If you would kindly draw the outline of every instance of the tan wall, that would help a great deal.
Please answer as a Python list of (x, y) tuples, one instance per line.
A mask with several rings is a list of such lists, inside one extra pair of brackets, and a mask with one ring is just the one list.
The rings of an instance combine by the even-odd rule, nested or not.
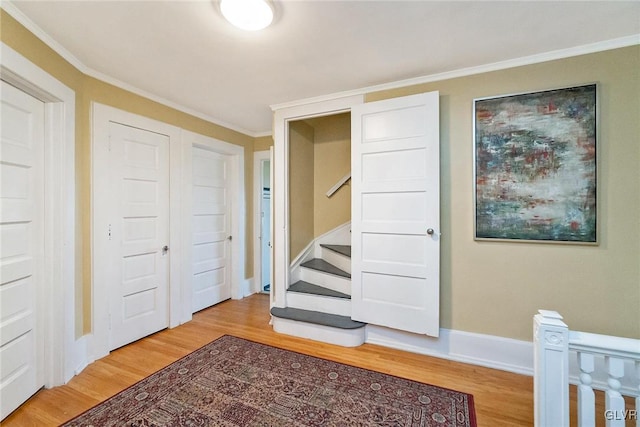
[(326, 197), (326, 192), (351, 170), (351, 129), (350, 114), (346, 113), (314, 119), (312, 123), (314, 130), (314, 238), (319, 236), (351, 220), (351, 191), (350, 182), (341, 188), (330, 198)]
[[(371, 101), (430, 91), (440, 91), (441, 164), (441, 220), (442, 234), (441, 285), (441, 327), (526, 340), (532, 339), (532, 316), (541, 308), (559, 311), (572, 329), (636, 338), (640, 336), (640, 46), (615, 50), (394, 90), (368, 94), (366, 100)], [(478, 242), (473, 240), (473, 166), (472, 111), (474, 98), (578, 85), (594, 82), (599, 84), (598, 194), (600, 239), (599, 247), (556, 244)]]
[(270, 134), (269, 136), (257, 137), (254, 141), (254, 151), (263, 151), (267, 150), (274, 145), (273, 137)]
[(9, 46), (76, 92), (76, 170), (77, 174), (76, 189), (77, 193), (76, 262), (76, 309), (81, 316), (76, 323), (76, 331), (78, 336), (91, 331), (91, 287), (90, 194), (91, 189), (90, 150), (91, 135), (90, 114), (91, 103), (96, 102), (108, 105), (238, 145), (245, 147), (246, 229), (246, 255), (245, 276), (251, 278), (253, 265), (252, 195), (254, 138), (200, 119), (121, 89), (83, 74), (32, 34), (3, 10), (1, 10), (0, 40)]
[(313, 128), (301, 120), (290, 124), (289, 135), (289, 219), (290, 261), (296, 258), (314, 238), (314, 199), (313, 195), (314, 165), (314, 159)]

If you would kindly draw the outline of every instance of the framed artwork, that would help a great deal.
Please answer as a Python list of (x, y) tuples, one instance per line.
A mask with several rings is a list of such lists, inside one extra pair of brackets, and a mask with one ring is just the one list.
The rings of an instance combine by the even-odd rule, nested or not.
[(479, 99), (474, 100), (474, 176), (475, 240), (497, 240), (597, 244), (596, 167), (597, 137), (596, 84), (537, 92)]

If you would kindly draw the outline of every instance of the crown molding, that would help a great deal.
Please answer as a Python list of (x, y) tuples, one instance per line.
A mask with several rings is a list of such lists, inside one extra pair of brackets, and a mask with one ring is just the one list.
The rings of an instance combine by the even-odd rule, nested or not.
[[(397, 81), (346, 91), (270, 105), (271, 110), (275, 111), (280, 109), (315, 103), (352, 96), (445, 80), (550, 61), (636, 45), (640, 44), (640, 34), (634, 34), (629, 36), (563, 49), (487, 64)], [(72, 65), (84, 74), (174, 109), (236, 132), (255, 138), (272, 135), (271, 130), (254, 132), (232, 124), (224, 122), (203, 113), (145, 91), (88, 67), (44, 31), (13, 4), (11, 0), (1, 0), (0, 7)]]
[(636, 45), (640, 44), (640, 33), (634, 35), (563, 49), (487, 64), (434, 74), (377, 85), (315, 97), (270, 105), (272, 111), (309, 104), (356, 95), (364, 95), (370, 93), (429, 83), (501, 70), (578, 56), (593, 53)]

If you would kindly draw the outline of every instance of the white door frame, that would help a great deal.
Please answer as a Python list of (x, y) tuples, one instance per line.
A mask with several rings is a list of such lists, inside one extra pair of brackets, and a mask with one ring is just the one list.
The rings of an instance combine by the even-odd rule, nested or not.
[(192, 234), (191, 220), (192, 214), (192, 150), (194, 146), (217, 153), (231, 156), (230, 166), (229, 187), (231, 211), (231, 256), (232, 260), (231, 277), (231, 298), (240, 299), (250, 294), (244, 279), (246, 246), (245, 242), (246, 216), (245, 204), (244, 161), (244, 147), (182, 129), (181, 133), (182, 151), (182, 221), (183, 251), (182, 262), (185, 267), (183, 272), (182, 283), (182, 323), (191, 320), (192, 316), (192, 274), (190, 266), (192, 265), (192, 246), (191, 242)]
[(258, 293), (262, 291), (262, 251), (261, 228), (262, 220), (261, 215), (262, 207), (263, 178), (262, 180), (262, 162), (265, 160), (271, 160), (270, 150), (254, 152), (254, 162), (253, 169), (254, 181), (253, 185), (254, 191), (254, 220), (253, 224), (254, 234), (253, 254), (254, 260), (253, 279), (253, 293)]
[(44, 157), (45, 161), (44, 216), (44, 249), (45, 257), (43, 277), (47, 279), (47, 286), (39, 286), (37, 306), (42, 308), (41, 316), (38, 320), (44, 329), (44, 376), (46, 388), (66, 383), (74, 374), (78, 365), (82, 363), (81, 346), (82, 341), (76, 342), (75, 335), (76, 316), (75, 257), (75, 197), (75, 92), (2, 42), (1, 53), (0, 74), (3, 80), (45, 103), (45, 136)]
[(289, 138), (288, 131), (290, 122), (309, 118), (350, 112), (352, 107), (364, 103), (364, 95), (355, 95), (305, 104), (281, 107), (276, 106), (272, 107), (274, 114), (274, 159), (272, 167), (275, 191), (272, 195), (275, 219), (272, 234), (277, 250), (274, 251), (273, 272), (274, 280), (272, 286), (272, 304), (277, 307), (285, 307), (285, 293), (290, 283), (290, 276), (289, 219)]
[(182, 151), (180, 145), (180, 128), (98, 103), (92, 103), (92, 150), (91, 154), (92, 168), (92, 225), (91, 229), (92, 239), (92, 301), (93, 333), (90, 345), (90, 353), (93, 360), (106, 356), (110, 351), (109, 345), (110, 327), (108, 290), (109, 264), (101, 261), (109, 259), (108, 213), (111, 202), (109, 187), (109, 123), (114, 122), (166, 135), (169, 139), (169, 196), (170, 200), (169, 215), (169, 236), (170, 258), (168, 282), (169, 320), (168, 327), (175, 327), (181, 323), (182, 315), (181, 291), (180, 287), (182, 242), (181, 237), (181, 183)]

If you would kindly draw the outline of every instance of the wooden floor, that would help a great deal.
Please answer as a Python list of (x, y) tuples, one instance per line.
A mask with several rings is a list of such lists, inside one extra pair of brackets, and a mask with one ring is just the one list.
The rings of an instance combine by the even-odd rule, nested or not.
[(162, 331), (112, 352), (107, 356), (91, 364), (66, 385), (40, 391), (1, 423), (4, 427), (47, 426), (59, 425), (203, 345), (225, 334), (233, 335), (270, 345), (431, 384), (469, 393), (474, 396), (478, 426), (533, 426), (533, 381), (531, 377), (395, 350), (369, 344), (354, 348), (347, 348), (300, 339), (275, 333), (269, 324), (268, 295), (255, 295), (241, 300), (231, 300), (195, 314), (192, 321), (173, 329)]

